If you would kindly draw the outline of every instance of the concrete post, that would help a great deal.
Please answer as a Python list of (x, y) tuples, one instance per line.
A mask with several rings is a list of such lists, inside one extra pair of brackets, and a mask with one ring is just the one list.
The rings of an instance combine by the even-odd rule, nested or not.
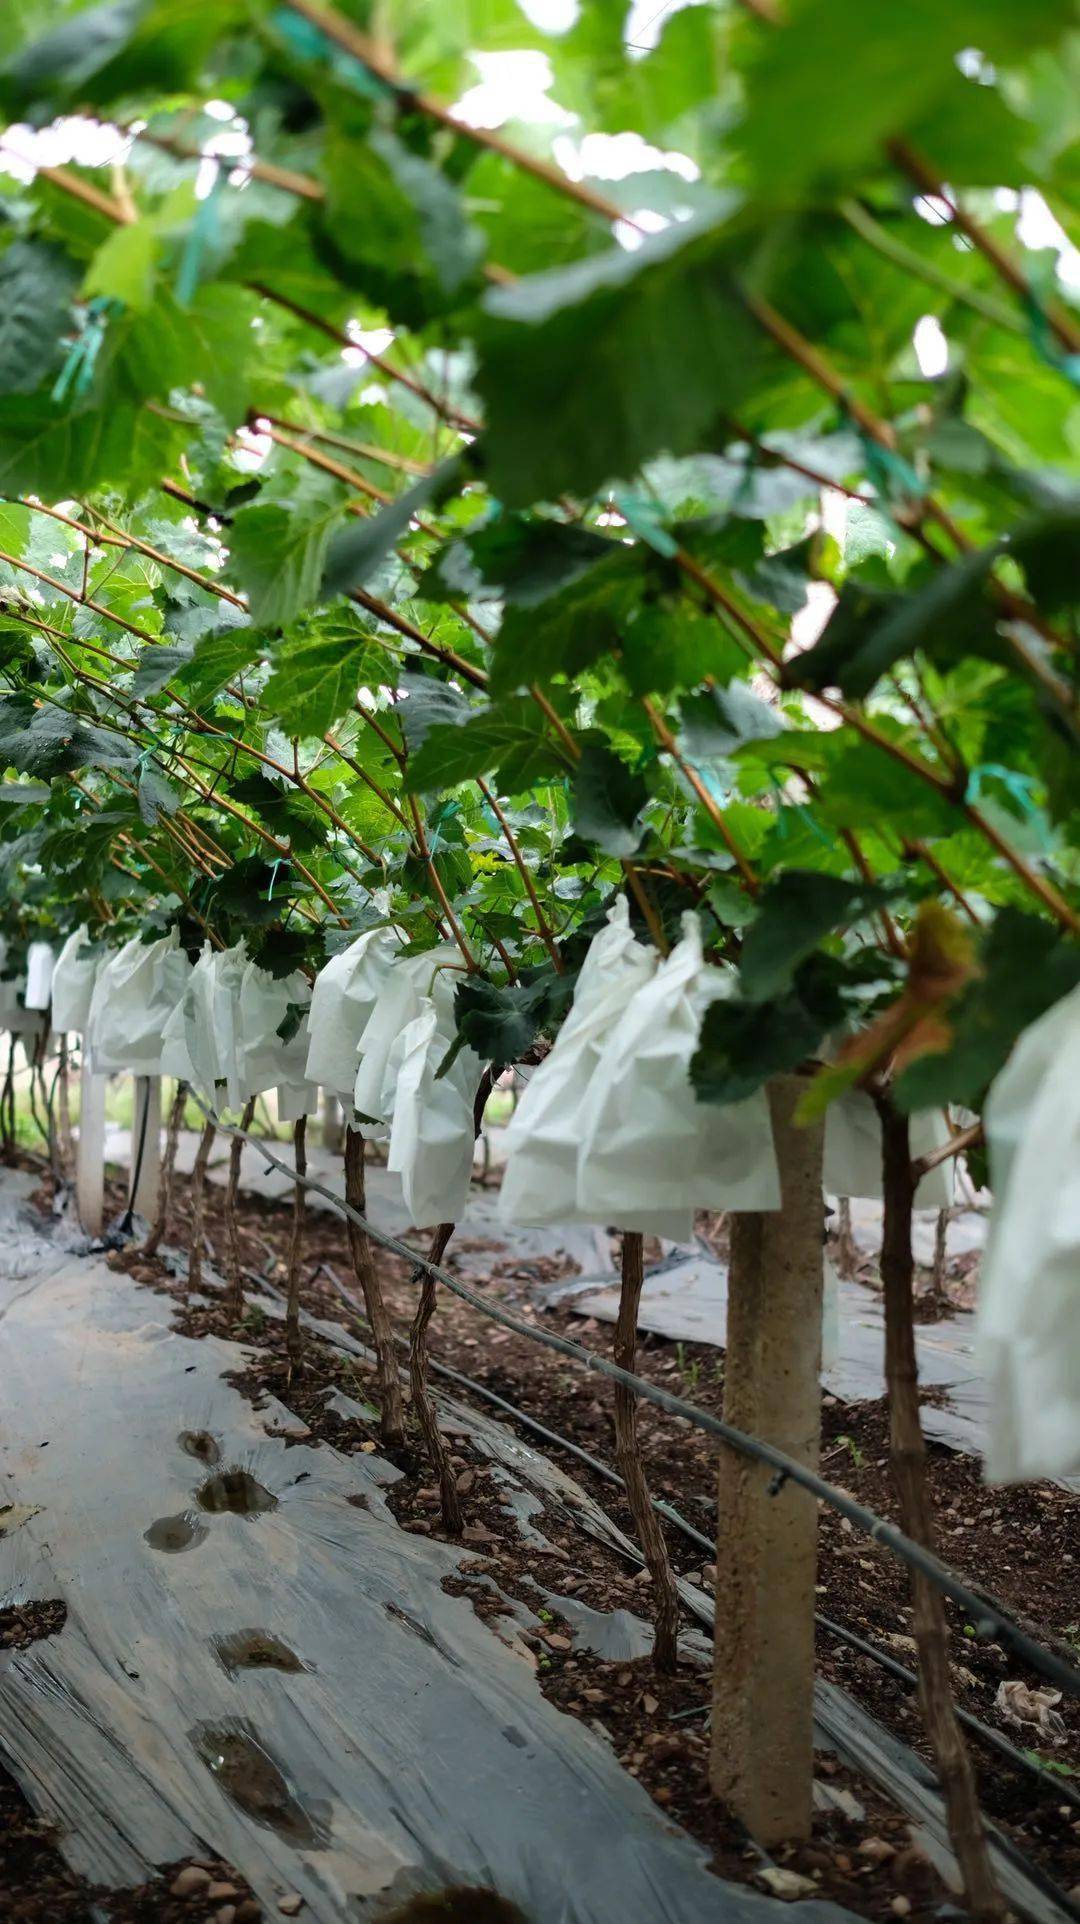
[(80, 1077), (80, 1114), (76, 1162), (76, 1205), (80, 1222), (87, 1234), (101, 1235), (104, 1225), (104, 1149), (106, 1076), (93, 1074), (84, 1048)]
[(344, 1121), (341, 1102), (337, 1096), (325, 1089), (322, 1094), (321, 1137), (323, 1147), (336, 1154), (342, 1153), (344, 1141)]
[[(813, 1496), (789, 1483), (771, 1495), (772, 1470), (722, 1447), (719, 1462), (715, 1655), (710, 1779), (713, 1790), (742, 1820), (763, 1846), (809, 1836), (812, 1816), (812, 1740), (817, 1509)], [(781, 1185), (781, 1208), (777, 1212), (733, 1215), (724, 1392), (724, 1418), (816, 1469), (820, 1452), (820, 1375), (823, 1281), (822, 1124), (799, 1129), (791, 1119), (806, 1079), (788, 1075), (774, 1079), (768, 1089)]]

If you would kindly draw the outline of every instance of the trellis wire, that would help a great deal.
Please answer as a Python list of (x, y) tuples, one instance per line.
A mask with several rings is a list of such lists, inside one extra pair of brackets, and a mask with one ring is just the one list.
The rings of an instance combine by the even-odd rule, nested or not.
[[(511, 1312), (488, 1302), (449, 1272), (378, 1228), (318, 1180), (305, 1176), (303, 1185), (324, 1197), (339, 1214), (358, 1223), (374, 1241), (411, 1265), (428, 1271), (453, 1294), (496, 1323), (632, 1390), (636, 1395), (751, 1458), (768, 1464), (775, 1471), (769, 1494), (778, 1495), (787, 1480), (797, 1484), (920, 1573), (966, 1612), (979, 1638), (1005, 1643), (1031, 1668), (1070, 1695), (1080, 1697), (1080, 1671), (1034, 1641), (997, 1608), (972, 1592), (950, 1568), (894, 1525), (771, 1444), (746, 1433), (555, 1332), (532, 1326)], [(192, 1090), (190, 1095), (205, 1118), (225, 1134), (250, 1142), (266, 1163), (295, 1183), (296, 1171), (266, 1148), (261, 1140), (227, 1123)]]

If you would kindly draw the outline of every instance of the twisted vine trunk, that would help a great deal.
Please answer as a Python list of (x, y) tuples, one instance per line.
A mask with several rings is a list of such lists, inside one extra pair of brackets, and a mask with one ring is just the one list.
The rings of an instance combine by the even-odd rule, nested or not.
[(2, 1153), (7, 1161), (14, 1155), (16, 1126), (14, 1089), (15, 1059), (15, 1039), (13, 1035), (9, 1042), (7, 1066), (3, 1089), (0, 1093), (0, 1139), (2, 1143)]
[(59, 1181), (60, 1171), (56, 1130), (53, 1109), (41, 1054), (43, 1043), (39, 1042), (37, 1055), (32, 1068), (32, 1085), (37, 1084), (45, 1125), (45, 1138), (50, 1170), (54, 1180)]
[(62, 1176), (65, 1182), (70, 1181), (74, 1167), (74, 1155), (70, 1103), (70, 1054), (66, 1036), (60, 1040), (57, 1087), (58, 1137), (58, 1153)]
[[(227, 1244), (227, 1257), (225, 1306), (231, 1320), (239, 1320), (243, 1312), (243, 1288), (237, 1218), (237, 1206), (242, 1155), (244, 1146), (242, 1135), (235, 1135), (230, 1140), (229, 1169), (225, 1201), (225, 1224)], [(252, 1095), (243, 1109), (238, 1129), (245, 1134), (251, 1129), (257, 1098)]]
[(935, 1227), (935, 1236), (931, 1283), (936, 1296), (944, 1293), (947, 1270), (947, 1240), (951, 1214), (950, 1209), (944, 1208), (938, 1211)]
[(306, 1139), (307, 1117), (302, 1115), (295, 1123), (293, 1131), (296, 1178), (294, 1186), (292, 1223), (288, 1259), (287, 1296), (285, 1322), (285, 1335), (290, 1377), (302, 1367), (303, 1353), (300, 1312), (301, 1247), (306, 1215), (306, 1192), (303, 1179), (307, 1172)]
[[(659, 1671), (671, 1674), (677, 1669), (679, 1608), (677, 1587), (659, 1517), (652, 1507), (637, 1430), (637, 1398), (629, 1388), (617, 1382), (614, 1386), (614, 1418), (617, 1464), (624, 1482), (631, 1513), (652, 1582), (654, 1637), (653, 1657)], [(622, 1238), (620, 1299), (613, 1346), (614, 1361), (624, 1370), (635, 1371), (637, 1320), (644, 1275), (643, 1234), (625, 1231)]]
[[(355, 1274), (361, 1287), (376, 1356), (381, 1415), (380, 1432), (383, 1443), (393, 1446), (403, 1444), (405, 1436), (405, 1411), (395, 1352), (393, 1329), (376, 1270), (371, 1243), (366, 1231), (349, 1217), (347, 1224), (349, 1246)], [(347, 1127), (345, 1142), (345, 1198), (351, 1207), (364, 1215), (366, 1206), (365, 1167), (365, 1142), (358, 1129)]]
[[(930, 1551), (935, 1549), (934, 1521), (926, 1474), (925, 1445), (920, 1422), (913, 1310), (912, 1214), (915, 1186), (912, 1176), (908, 1119), (884, 1096), (877, 1098), (883, 1136), (884, 1221), (881, 1266), (885, 1306), (887, 1391), (889, 1400), (892, 1467), (898, 1493), (901, 1525), (907, 1534)], [(921, 1710), (944, 1794), (949, 1833), (960, 1869), (973, 1924), (1001, 1924), (1007, 1913), (991, 1869), (971, 1758), (956, 1714), (949, 1673), (947, 1624), (942, 1594), (918, 1570), (911, 1573)]]
[(187, 1097), (188, 1084), (182, 1080), (177, 1083), (169, 1118), (161, 1176), (158, 1206), (154, 1221), (141, 1252), (148, 1257), (156, 1254), (167, 1231), (173, 1195), (176, 1157)]
[[(445, 1441), (439, 1428), (427, 1376), (427, 1329), (436, 1308), (438, 1286), (436, 1277), (427, 1270), (416, 1269), (412, 1281), (421, 1283), (420, 1294), (410, 1331), (409, 1368), (413, 1406), (439, 1489), (443, 1527), (448, 1535), (457, 1536), (463, 1532), (465, 1520), (455, 1475)], [(454, 1223), (443, 1223), (436, 1228), (429, 1251), (428, 1261), (438, 1264), (441, 1260), (454, 1230)]]
[(842, 1279), (849, 1280), (854, 1276), (856, 1267), (856, 1253), (852, 1229), (851, 1198), (841, 1197), (838, 1202), (837, 1241), (838, 1259), (837, 1268)]
[(210, 1154), (216, 1133), (214, 1122), (207, 1120), (204, 1124), (194, 1162), (192, 1176), (192, 1227), (188, 1266), (188, 1291), (199, 1288), (202, 1281), (204, 1201), (206, 1174)]
[[(437, 1306), (438, 1280), (429, 1270), (416, 1268), (411, 1280), (420, 1286), (420, 1297), (410, 1330), (409, 1359), (410, 1382), (413, 1404), (432, 1468), (438, 1482), (443, 1525), (448, 1535), (461, 1535), (465, 1524), (464, 1512), (445, 1441), (439, 1429), (435, 1407), (429, 1388), (427, 1331)], [(473, 1107), (474, 1141), (481, 1135), (485, 1111), (498, 1070), (492, 1065), (483, 1071), (475, 1094)], [(448, 1222), (436, 1226), (427, 1260), (434, 1265), (440, 1263), (453, 1233), (455, 1223)]]

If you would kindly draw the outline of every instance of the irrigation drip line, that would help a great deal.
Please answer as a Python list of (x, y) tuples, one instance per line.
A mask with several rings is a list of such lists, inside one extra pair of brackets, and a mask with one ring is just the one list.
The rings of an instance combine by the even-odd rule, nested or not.
[[(318, 1180), (304, 1175), (302, 1185), (325, 1198), (336, 1211), (362, 1228), (375, 1242), (406, 1261), (412, 1269), (423, 1269), (483, 1316), (619, 1384), (674, 1417), (684, 1420), (745, 1456), (769, 1465), (775, 1473), (769, 1487), (770, 1495), (779, 1495), (786, 1481), (793, 1482), (849, 1520), (871, 1540), (884, 1546), (957, 1603), (971, 1620), (978, 1638), (1004, 1643), (1031, 1668), (1071, 1696), (1080, 1696), (1080, 1671), (1040, 1646), (996, 1607), (991, 1607), (933, 1554), (888, 1521), (781, 1450), (653, 1384), (557, 1332), (535, 1327), (504, 1308), (491, 1304), (448, 1271), (384, 1232)], [(190, 1095), (203, 1115), (225, 1134), (251, 1143), (266, 1163), (295, 1184), (297, 1171), (267, 1150), (262, 1141), (224, 1121), (192, 1090)]]
[[(141, 1177), (147, 1138), (150, 1103), (150, 1085), (147, 1079), (142, 1090), (142, 1112), (138, 1143), (132, 1173), (127, 1207), (116, 1231), (121, 1236), (126, 1236), (132, 1231), (135, 1201)], [(135, 1078), (135, 1101), (138, 1108), (140, 1078)]]
[[(1059, 1801), (1066, 1801), (1080, 1810), (1080, 1793), (1067, 1781), (1038, 1763), (1001, 1733), (958, 1705), (956, 1709), (959, 1720), (981, 1739), (992, 1746), (1015, 1767), (1024, 1770), (1044, 1784)], [(814, 1620), (831, 1635), (849, 1645), (914, 1691), (918, 1686), (918, 1679), (915, 1673), (858, 1633), (816, 1611)]]
[[(432, 1357), (429, 1365), (436, 1374), (499, 1408), (524, 1428), (585, 1464), (606, 1483), (624, 1490), (624, 1480), (615, 1469), (567, 1437), (554, 1430), (483, 1383)], [(1007, 1737), (958, 1705), (956, 1714), (969, 1729), (1007, 1759), (1016, 1768), (1034, 1777), (1051, 1793), (1080, 1809), (1080, 1792), (1014, 1745)], [(813, 1620), (822, 1629), (872, 1661), (914, 1692), (918, 1688), (917, 1675), (862, 1635), (817, 1610)], [(714, 1556), (716, 1542), (685, 1519), (678, 1510), (658, 1497), (649, 1497), (653, 1508), (691, 1542)], [(327, 1270), (340, 1297), (357, 1321), (365, 1322), (361, 1309), (331, 1271)], [(261, 1276), (257, 1280), (275, 1296), (281, 1294)], [(707, 1712), (712, 1706), (703, 1704), (697, 1712), (682, 1712), (681, 1717)], [(640, 1554), (635, 1550), (635, 1561), (641, 1562)]]

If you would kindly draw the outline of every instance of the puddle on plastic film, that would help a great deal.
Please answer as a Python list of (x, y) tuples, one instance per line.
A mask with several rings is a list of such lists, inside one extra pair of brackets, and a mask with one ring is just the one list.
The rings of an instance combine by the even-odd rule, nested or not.
[(144, 1532), (144, 1539), (150, 1547), (161, 1552), (172, 1554), (195, 1548), (204, 1541), (208, 1533), (205, 1527), (191, 1511), (159, 1518)]
[(274, 1510), (278, 1507), (278, 1499), (247, 1470), (236, 1466), (218, 1472), (207, 1479), (196, 1492), (197, 1501), (203, 1510), (213, 1513), (227, 1513), (250, 1516)]
[(231, 1674), (244, 1669), (274, 1669), (298, 1674), (309, 1669), (285, 1641), (272, 1633), (261, 1629), (243, 1629), (230, 1634), (217, 1636), (213, 1640), (214, 1649), (224, 1668)]
[(199, 1724), (188, 1733), (195, 1750), (234, 1805), (246, 1815), (299, 1846), (314, 1849), (324, 1847), (330, 1837), (329, 1806), (304, 1807), (279, 1765), (247, 1727)]

